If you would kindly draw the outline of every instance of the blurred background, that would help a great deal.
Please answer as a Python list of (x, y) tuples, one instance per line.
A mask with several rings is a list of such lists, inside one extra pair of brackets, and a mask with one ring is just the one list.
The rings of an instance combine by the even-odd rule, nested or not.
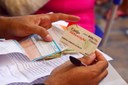
[[(116, 15), (114, 19), (114, 21), (112, 25), (106, 45), (102, 48), (104, 52), (111, 56), (114, 60), (110, 62), (117, 71), (128, 84), (128, 75), (127, 77), (128, 73), (128, 0), (124, 0), (124, 2), (120, 6), (117, 11)], [(112, 1), (109, 1), (109, 2), (102, 4), (97, 4), (95, 9), (96, 15), (96, 21), (98, 25), (102, 30), (103, 32), (106, 26), (106, 24), (109, 20), (110, 13), (112, 8)]]
[[(114, 21), (111, 28), (106, 45), (103, 47), (102, 48), (103, 52), (104, 52), (111, 56), (114, 60), (110, 62), (117, 71), (128, 84), (128, 0), (123, 0), (122, 4), (120, 5), (115, 14)], [(39, 3), (37, 3), (37, 0), (0, 0), (0, 15), (3, 16), (7, 16), (24, 15), (31, 14), (34, 12), (32, 11), (37, 11), (42, 5), (46, 4), (49, 0), (38, 0)], [(96, 0), (95, 7), (96, 23), (99, 27), (102, 32), (104, 32), (107, 23), (110, 19), (110, 18), (112, 11), (113, 4), (112, 1), (114, 0)], [(22, 3), (24, 4), (19, 4)]]

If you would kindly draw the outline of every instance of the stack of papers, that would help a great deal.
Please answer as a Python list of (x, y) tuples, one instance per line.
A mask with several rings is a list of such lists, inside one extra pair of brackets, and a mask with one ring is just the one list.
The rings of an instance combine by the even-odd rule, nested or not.
[[(37, 79), (45, 76), (50, 75), (50, 74), (52, 70), (66, 61), (70, 59), (69, 58), (70, 54), (62, 56), (61, 58), (58, 58), (46, 61), (39, 61), (33, 62), (28, 59), (22, 50), (16, 42), (14, 46), (14, 41), (12, 40), (8, 40), (10, 41), (0, 42), (0, 47), (3, 47), (4, 49), (3, 44), (6, 45), (4, 46), (8, 45), (12, 48), (12, 47), (15, 48), (15, 51), (11, 51), (12, 49), (9, 49), (5, 47), (7, 49), (0, 52), (0, 79), (1, 85), (9, 84), (12, 83), (12, 85), (19, 85), (19, 83), (19, 82), (23, 82), (20, 85), (24, 85), (24, 83), (25, 83), (29, 85), (29, 83)], [(110, 64), (108, 69), (109, 73), (107, 77), (102, 81), (100, 85), (127, 85), (127, 84), (113, 68)], [(73, 54), (71, 55), (77, 58), (79, 58), (83, 56), (80, 54)], [(112, 59), (107, 55), (103, 53), (102, 53), (108, 61)], [(42, 79), (39, 80), (41, 81), (37, 80), (37, 81), (42, 82)], [(43, 78), (44, 80), (46, 79), (44, 78)], [(3, 53), (5, 54), (2, 54)]]

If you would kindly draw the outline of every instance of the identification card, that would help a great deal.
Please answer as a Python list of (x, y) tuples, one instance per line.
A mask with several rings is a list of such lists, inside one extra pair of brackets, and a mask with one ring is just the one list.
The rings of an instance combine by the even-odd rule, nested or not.
[(68, 46), (69, 47), (80, 53), (84, 55), (87, 55), (95, 51), (99, 44), (101, 40), (101, 38), (94, 34), (79, 26), (75, 24), (72, 25), (69, 26), (69, 28), (68, 26), (64, 33), (61, 39), (61, 43), (62, 42)]

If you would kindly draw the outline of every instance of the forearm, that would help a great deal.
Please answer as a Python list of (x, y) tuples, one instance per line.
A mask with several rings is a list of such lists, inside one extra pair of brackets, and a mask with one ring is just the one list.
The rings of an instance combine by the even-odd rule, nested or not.
[(9, 26), (8, 27), (9, 22), (8, 24), (8, 19), (9, 18), (0, 16), (0, 38), (4, 38), (6, 34), (7, 29)]

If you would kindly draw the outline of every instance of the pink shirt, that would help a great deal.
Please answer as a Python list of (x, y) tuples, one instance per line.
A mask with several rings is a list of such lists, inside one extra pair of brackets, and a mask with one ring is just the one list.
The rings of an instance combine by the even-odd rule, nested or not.
[(95, 24), (95, 20), (94, 11), (95, 0), (52, 0), (42, 8), (36, 12), (36, 14), (39, 13), (56, 12), (54, 13), (58, 12), (56, 13), (60, 12), (58, 13), (65, 13), (75, 15), (80, 17), (81, 19), (78, 23), (79, 25), (92, 32), (96, 31), (95, 30), (95, 26), (94, 28)]

